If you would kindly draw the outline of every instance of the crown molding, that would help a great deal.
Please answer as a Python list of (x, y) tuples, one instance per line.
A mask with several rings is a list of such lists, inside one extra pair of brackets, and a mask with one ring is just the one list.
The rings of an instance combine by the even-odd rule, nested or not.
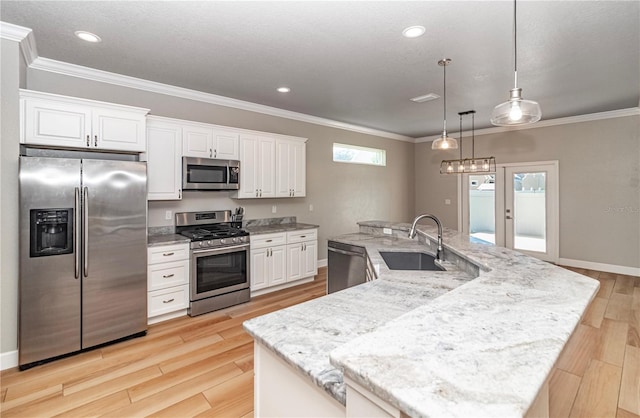
[[(543, 120), (534, 124), (509, 127), (496, 127), (474, 130), (476, 136), (514, 131), (541, 128), (553, 126), (585, 122), (631, 116), (640, 115), (640, 106), (634, 108), (630, 108), (611, 111), (560, 118), (547, 120)], [(441, 136), (439, 135), (416, 138), (415, 143), (431, 142)]]
[(402, 141), (415, 142), (414, 138), (402, 135), (318, 117), (268, 106), (198, 91), (137, 78), (104, 71), (45, 58), (38, 57), (31, 63), (30, 68), (121, 86), (217, 105), (233, 108), (320, 125)]
[(20, 43), (20, 48), (27, 65), (30, 65), (37, 57), (37, 52), (35, 38), (31, 29), (5, 22), (0, 21), (0, 38), (6, 39)]

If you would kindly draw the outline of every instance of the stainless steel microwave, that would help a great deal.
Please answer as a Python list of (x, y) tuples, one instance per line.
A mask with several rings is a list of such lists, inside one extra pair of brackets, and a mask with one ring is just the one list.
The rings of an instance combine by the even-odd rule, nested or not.
[(224, 160), (201, 158), (187, 157), (183, 157), (182, 164), (182, 190), (212, 191), (221, 190), (235, 190), (239, 189), (240, 166), (240, 162), (236, 160)]

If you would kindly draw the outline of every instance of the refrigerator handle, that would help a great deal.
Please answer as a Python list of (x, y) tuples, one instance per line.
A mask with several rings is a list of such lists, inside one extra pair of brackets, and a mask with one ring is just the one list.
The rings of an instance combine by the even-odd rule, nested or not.
[(83, 226), (83, 276), (88, 278), (88, 271), (89, 267), (88, 254), (89, 235), (88, 226), (88, 187), (83, 187), (83, 206), (82, 204), (83, 212), (82, 216)]
[(75, 265), (74, 267), (75, 279), (78, 279), (80, 274), (80, 257), (81, 249), (79, 245), (80, 239), (80, 232), (81, 226), (80, 221), (81, 217), (78, 211), (80, 208), (80, 191), (79, 187), (75, 187), (74, 217), (74, 236), (73, 241), (75, 257), (74, 263)]

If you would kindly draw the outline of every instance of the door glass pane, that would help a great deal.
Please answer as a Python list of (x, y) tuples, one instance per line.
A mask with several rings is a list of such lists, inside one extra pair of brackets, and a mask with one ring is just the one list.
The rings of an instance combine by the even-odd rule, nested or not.
[(546, 172), (522, 172), (524, 173), (513, 173), (514, 201), (514, 248), (522, 250), (540, 252), (546, 252)]
[(469, 175), (469, 231), (470, 235), (476, 238), (496, 244), (495, 243), (495, 173), (488, 175)]

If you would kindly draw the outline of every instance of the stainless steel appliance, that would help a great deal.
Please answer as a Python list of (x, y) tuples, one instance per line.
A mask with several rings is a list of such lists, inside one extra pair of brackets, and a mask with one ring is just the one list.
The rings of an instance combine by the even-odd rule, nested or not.
[(366, 275), (366, 261), (365, 248), (346, 244), (330, 240), (328, 243), (328, 265), (327, 288), (327, 294), (332, 293), (363, 283), (367, 280)]
[(235, 160), (224, 160), (201, 158), (187, 157), (183, 157), (182, 166), (183, 171), (182, 180), (182, 189), (187, 191), (194, 190), (200, 191), (239, 190), (240, 162)]
[(19, 367), (25, 369), (44, 361), (126, 337), (145, 334), (147, 329), (146, 304), (147, 205), (146, 200), (146, 163), (134, 161), (101, 160), (87, 157), (88, 153), (49, 151), (54, 154), (81, 158), (53, 158), (32, 155), (49, 155), (46, 150), (23, 150), (19, 170), (20, 206), (19, 341)]
[(249, 234), (240, 228), (242, 222), (232, 222), (231, 210), (221, 211), (195, 212), (176, 213), (176, 232), (191, 239), (190, 264), (190, 302), (188, 314), (194, 316), (246, 302), (250, 300), (249, 249)]

